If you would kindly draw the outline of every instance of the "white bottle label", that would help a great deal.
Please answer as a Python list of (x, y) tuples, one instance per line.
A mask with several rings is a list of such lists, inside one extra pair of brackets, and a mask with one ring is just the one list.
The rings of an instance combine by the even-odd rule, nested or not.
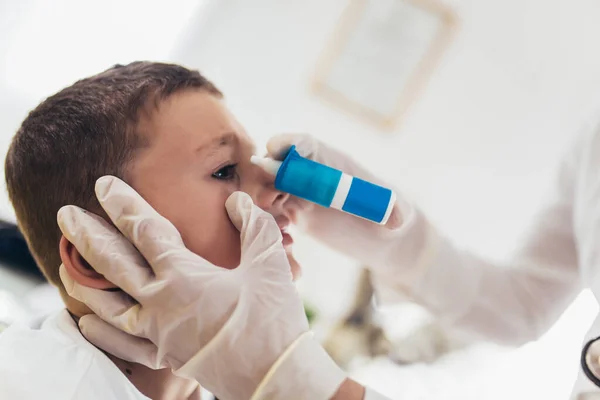
[(353, 177), (343, 172), (339, 182), (335, 193), (331, 203), (330, 207), (336, 209), (341, 210), (346, 200), (352, 184)]

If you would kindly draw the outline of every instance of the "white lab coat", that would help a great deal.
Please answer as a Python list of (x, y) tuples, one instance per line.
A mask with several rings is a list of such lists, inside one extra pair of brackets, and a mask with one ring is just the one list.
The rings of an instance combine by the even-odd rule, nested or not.
[[(597, 119), (587, 126), (581, 136), (575, 139), (561, 166), (554, 186), (545, 199), (547, 204), (537, 215), (528, 238), (510, 265), (498, 266), (459, 249), (435, 230), (418, 210), (409, 205), (403, 205), (406, 224), (402, 229), (402, 240), (397, 240), (378, 257), (374, 270), (379, 272), (376, 280), (382, 287), (408, 291), (420, 302), (428, 307), (443, 320), (481, 338), (490, 339), (500, 344), (519, 345), (538, 338), (550, 328), (583, 288), (590, 288), (598, 300), (600, 294), (600, 126)], [(600, 399), (600, 389), (590, 383), (577, 365), (573, 365), (581, 371), (571, 399)], [(597, 317), (585, 340), (600, 336), (600, 317)]]

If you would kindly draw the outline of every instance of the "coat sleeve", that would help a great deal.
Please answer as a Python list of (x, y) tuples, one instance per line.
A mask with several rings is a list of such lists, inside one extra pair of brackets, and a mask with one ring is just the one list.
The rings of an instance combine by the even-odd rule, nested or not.
[[(424, 215), (412, 206), (404, 205), (405, 223), (373, 269), (377, 273), (377, 282), (386, 282), (385, 286), (409, 293), (413, 299), (429, 308), (440, 320), (479, 338), (483, 338), (505, 345), (519, 345), (538, 338), (550, 328), (582, 289), (579, 269), (578, 250), (574, 228), (574, 213), (577, 189), (583, 168), (589, 168), (594, 163), (584, 163), (589, 148), (595, 141), (590, 139), (598, 136), (598, 129), (592, 128), (578, 138), (562, 162), (551, 191), (545, 198), (547, 203), (536, 216), (526, 240), (511, 262), (506, 265), (497, 265), (458, 248), (428, 223)], [(600, 173), (590, 174), (600, 177)]]

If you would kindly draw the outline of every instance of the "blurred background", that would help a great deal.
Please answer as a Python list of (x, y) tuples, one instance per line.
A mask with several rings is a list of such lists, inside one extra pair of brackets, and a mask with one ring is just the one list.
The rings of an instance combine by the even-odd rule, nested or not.
[[(224, 92), (231, 108), (260, 146), (272, 135), (281, 132), (309, 132), (351, 154), (419, 204), (434, 223), (458, 244), (492, 259), (504, 260), (521, 240), (565, 147), (600, 104), (600, 3), (594, 0), (465, 0), (427, 1), (452, 14), (452, 33), (432, 64), (416, 66), (426, 69), (418, 90), (397, 92), (407, 106), (386, 126), (364, 117), (356, 107), (346, 107), (313, 90), (323, 60), (336, 54), (333, 38), (343, 42), (339, 26), (348, 26), (345, 35), (352, 35), (344, 12), (359, 0), (297, 1), (257, 0), (171, 0), (167, 2), (133, 0), (94, 2), (70, 0), (0, 0), (0, 152), (5, 153), (11, 138), (28, 111), (46, 97), (76, 80), (114, 65), (142, 59), (178, 62), (200, 70)], [(351, 369), (355, 378), (396, 399), (566, 399), (576, 375), (582, 337), (598, 309), (590, 292), (583, 292), (551, 331), (540, 340), (515, 350), (480, 344), (457, 349), (432, 362), (400, 365), (382, 356), (359, 363)], [(346, 313), (353, 302), (361, 268), (355, 262), (297, 234), (296, 254), (306, 270), (298, 286), (315, 312), (318, 332), (325, 332)], [(0, 319), (6, 323), (62, 307), (54, 291), (33, 275), (0, 265)], [(390, 326), (390, 332), (407, 332), (422, 322), (422, 311), (409, 303), (377, 311), (382, 326)], [(0, 194), (0, 217), (8, 222), (15, 220), (4, 189)], [(355, 80), (368, 87), (370, 77), (355, 71)]]

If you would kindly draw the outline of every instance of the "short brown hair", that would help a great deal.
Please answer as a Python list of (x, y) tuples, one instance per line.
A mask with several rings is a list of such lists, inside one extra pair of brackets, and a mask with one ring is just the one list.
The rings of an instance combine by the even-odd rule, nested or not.
[(9, 196), (15, 210), (18, 222), (36, 261), (47, 279), (56, 286), (63, 287), (57, 270), (61, 262), (58, 247), (61, 235), (56, 220), (57, 211), (64, 205), (70, 204), (91, 210), (100, 208), (94, 193), (95, 180), (104, 175), (114, 175), (126, 180), (126, 170), (137, 149), (147, 145), (148, 137), (136, 128), (142, 111), (147, 109), (174, 93), (186, 89), (201, 89), (221, 97), (220, 91), (197, 71), (191, 70), (178, 65), (148, 62), (135, 62), (127, 65), (117, 65), (99, 74), (79, 81), (46, 99), (27, 116), (13, 139), (5, 161), (5, 177)]

